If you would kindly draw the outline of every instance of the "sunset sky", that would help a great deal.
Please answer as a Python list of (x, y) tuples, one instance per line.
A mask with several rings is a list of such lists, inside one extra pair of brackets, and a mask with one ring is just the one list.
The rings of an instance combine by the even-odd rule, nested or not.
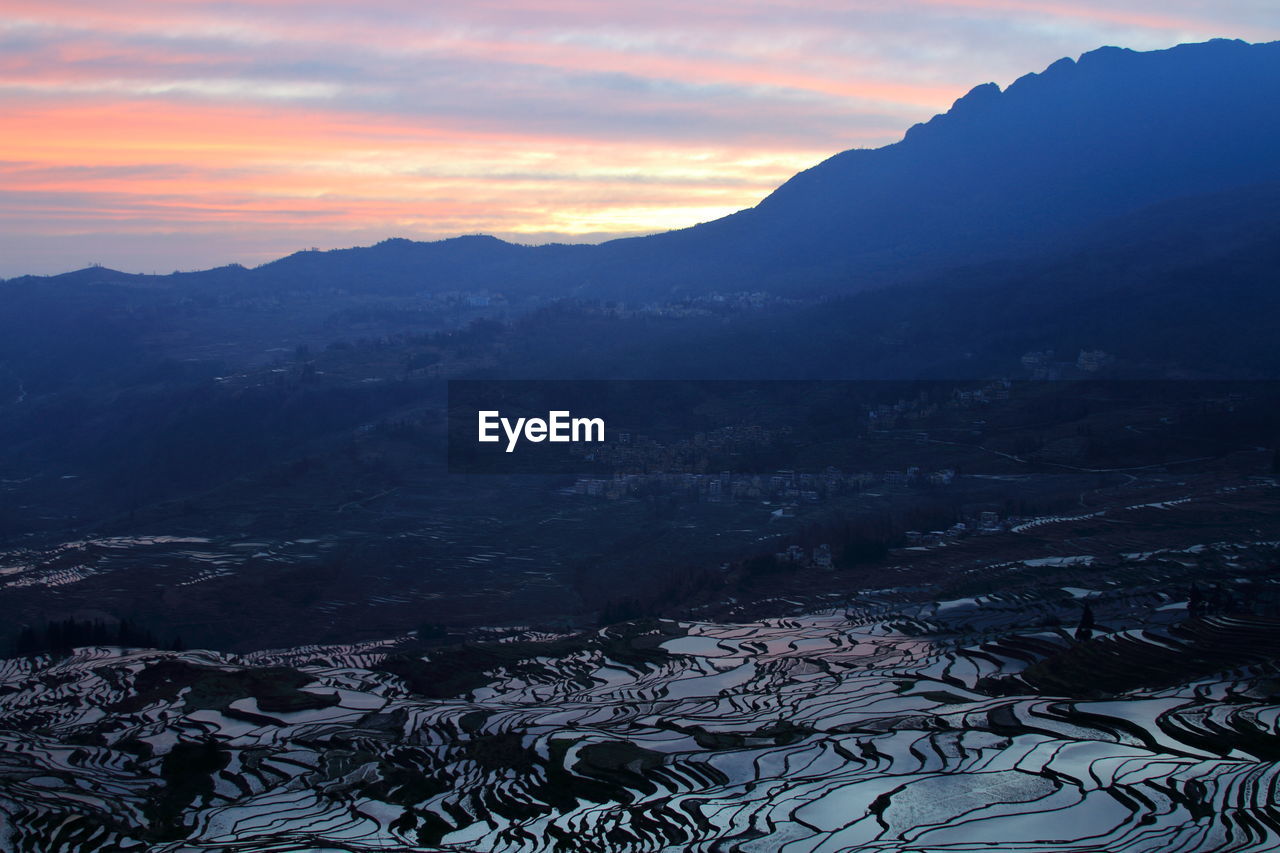
[(405, 0), (243, 0), (234, 3), (193, 0), (5, 0), (0, 9), (0, 276), (67, 271), (95, 263), (131, 271), (164, 272), (237, 262), (252, 266), (301, 248), (360, 245), (395, 236), (428, 239), (482, 231), (521, 242), (600, 239), (691, 225), (752, 205), (792, 174), (842, 149), (889, 144), (980, 82), (1007, 84), (1018, 76), (1107, 43), (1149, 50), (1222, 36), (1262, 42), (1280, 38), (1277, 0), (1091, 0), (1083, 3), (1022, 0), (650, 0), (639, 2), (481, 0), (455, 5)]

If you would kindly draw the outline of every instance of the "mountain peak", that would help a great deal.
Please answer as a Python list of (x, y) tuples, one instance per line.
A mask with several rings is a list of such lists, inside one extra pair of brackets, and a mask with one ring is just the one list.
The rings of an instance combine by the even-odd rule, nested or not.
[(988, 82), (974, 87), (963, 96), (955, 101), (950, 111), (954, 113), (958, 111), (967, 112), (992, 102), (1002, 94), (1000, 87), (995, 82)]

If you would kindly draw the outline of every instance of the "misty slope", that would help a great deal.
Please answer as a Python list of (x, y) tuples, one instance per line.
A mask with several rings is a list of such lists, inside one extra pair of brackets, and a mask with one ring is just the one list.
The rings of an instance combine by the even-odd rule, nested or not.
[(1164, 202), (1099, 224), (1076, 240), (1034, 257), (961, 267), (908, 286), (888, 287), (801, 310), (791, 321), (791, 338), (797, 341), (797, 369), (819, 372), (834, 369), (855, 376), (908, 375), (938, 376), (1019, 374), (1019, 356), (1030, 350), (1056, 350), (1059, 359), (1073, 362), (1079, 349), (1102, 349), (1121, 358), (1125, 375), (1142, 376), (1199, 373), (1270, 378), (1280, 373), (1280, 362), (1270, 342), (1280, 322), (1280, 182), (1267, 184)]
[[(1218, 40), (1148, 53), (1105, 47), (1023, 77), (1002, 92), (993, 84), (979, 85), (944, 114), (911, 129), (902, 141), (879, 149), (846, 151), (792, 178), (756, 207), (688, 229), (590, 246), (517, 246), (487, 237), (467, 237), (430, 243), (391, 239), (372, 247), (324, 252), (300, 252), (250, 271), (234, 267), (164, 278), (174, 285), (266, 289), (356, 288), (376, 293), (486, 288), (512, 294), (647, 299), (675, 292), (753, 290), (838, 292), (919, 275), (946, 265), (1009, 256), (1156, 202), (1280, 178), (1280, 45)], [(100, 279), (141, 283), (155, 278), (98, 271)]]
[(1159, 203), (1101, 223), (1071, 241), (1031, 257), (960, 266), (905, 282), (721, 324), (617, 327), (583, 322), (523, 332), (502, 371), (532, 377), (568, 375), (601, 378), (944, 378), (1024, 375), (1019, 357), (1027, 351), (1054, 349), (1061, 360), (1074, 361), (1079, 349), (1101, 349), (1121, 358), (1120, 375), (1142, 377), (1194, 374), (1266, 378), (1280, 374), (1280, 361), (1271, 342), (1280, 322), (1280, 182)]

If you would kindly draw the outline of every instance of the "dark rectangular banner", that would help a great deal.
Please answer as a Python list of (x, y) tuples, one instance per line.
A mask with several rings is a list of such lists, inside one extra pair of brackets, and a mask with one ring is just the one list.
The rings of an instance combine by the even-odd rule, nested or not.
[(1276, 383), (1200, 381), (973, 381), (478, 380), (448, 382), (448, 463), (451, 474), (555, 474), (614, 479), (661, 475), (713, 476), (747, 473), (855, 471), (893, 482), (898, 468), (904, 481), (944, 481), (973, 460), (1015, 462), (1047, 473), (1105, 471), (1173, 463), (1188, 454), (1187, 431), (1209, 412), (1250, 421), (1264, 433), (1280, 408)]

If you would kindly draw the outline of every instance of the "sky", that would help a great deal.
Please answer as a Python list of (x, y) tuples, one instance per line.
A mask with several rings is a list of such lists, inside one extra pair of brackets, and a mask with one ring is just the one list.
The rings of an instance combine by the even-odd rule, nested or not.
[(484, 232), (522, 243), (594, 241), (687, 226), (752, 206), (792, 174), (844, 149), (888, 145), (981, 82), (1001, 84), (1105, 44), (1148, 50), (1216, 37), (1269, 41), (1280, 38), (1280, 5), (1273, 0), (638, 0), (473, 0), (461, 5), (419, 0), (112, 0), (5, 0), (0, 7), (0, 276), (56, 273), (98, 264), (133, 272), (170, 272), (237, 263), (253, 266), (300, 249), (367, 245), (393, 236), (424, 240)]

